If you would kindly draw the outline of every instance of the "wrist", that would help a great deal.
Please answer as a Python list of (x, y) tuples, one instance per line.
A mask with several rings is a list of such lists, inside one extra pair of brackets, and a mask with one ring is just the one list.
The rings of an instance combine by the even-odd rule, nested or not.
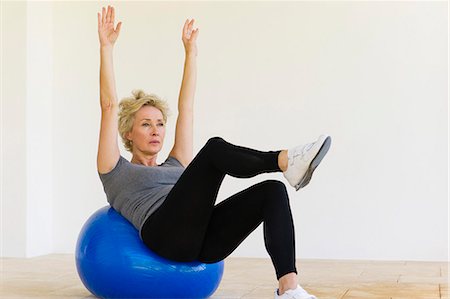
[(113, 46), (111, 45), (101, 45), (100, 48), (101, 51), (111, 51), (113, 50)]
[(186, 58), (195, 58), (197, 55), (197, 53), (192, 51), (186, 51), (185, 54)]

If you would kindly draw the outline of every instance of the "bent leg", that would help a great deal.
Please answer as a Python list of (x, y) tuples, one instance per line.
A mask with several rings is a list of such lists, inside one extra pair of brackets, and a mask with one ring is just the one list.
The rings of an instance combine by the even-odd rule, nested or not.
[(219, 137), (214, 137), (209, 140), (188, 166), (170, 192), (164, 202), (153, 215), (148, 218), (142, 229), (142, 238), (146, 245), (159, 254), (165, 257), (181, 261), (191, 261), (197, 258), (202, 246), (203, 241), (214, 206), (220, 186), (226, 174), (237, 177), (246, 178), (262, 173), (281, 171), (278, 165), (278, 155), (280, 151), (265, 152), (231, 144)]
[(286, 187), (282, 182), (274, 180), (266, 180), (240, 192), (219, 203), (214, 209), (209, 223), (198, 260), (203, 262), (212, 263), (222, 260), (233, 252), (243, 240), (263, 222), (264, 238), (266, 249), (270, 256), (274, 265), (277, 279), (288, 273), (297, 272), (295, 264), (295, 244), (294, 227)]

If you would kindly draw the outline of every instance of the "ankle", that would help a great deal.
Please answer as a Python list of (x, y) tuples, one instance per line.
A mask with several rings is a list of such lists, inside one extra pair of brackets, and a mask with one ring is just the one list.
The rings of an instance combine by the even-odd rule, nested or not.
[(288, 162), (287, 150), (283, 150), (279, 153), (278, 158), (278, 165), (281, 171), (284, 172), (287, 170)]
[(296, 289), (298, 284), (297, 275), (295, 272), (291, 272), (293, 273), (289, 273), (283, 276), (279, 279), (279, 286), (278, 290), (280, 296), (281, 295), (286, 291), (290, 289)]

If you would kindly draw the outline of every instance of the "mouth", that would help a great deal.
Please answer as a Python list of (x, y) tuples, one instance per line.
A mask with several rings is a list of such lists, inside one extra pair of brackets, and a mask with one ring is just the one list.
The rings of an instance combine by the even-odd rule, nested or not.
[(158, 144), (161, 142), (157, 141), (152, 141), (149, 143), (154, 144)]

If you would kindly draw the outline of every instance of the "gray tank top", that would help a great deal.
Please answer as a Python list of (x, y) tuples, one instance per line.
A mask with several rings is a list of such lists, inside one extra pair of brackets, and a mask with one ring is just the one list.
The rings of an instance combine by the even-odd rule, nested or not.
[(185, 168), (176, 158), (169, 156), (163, 164), (153, 167), (135, 164), (128, 161), (121, 155), (115, 167), (109, 172), (105, 174), (98, 173), (107, 197), (108, 203), (118, 212), (134, 225), (133, 226), (139, 231), (139, 235), (141, 238), (141, 230), (145, 220), (161, 206), (168, 194), (183, 172)]

